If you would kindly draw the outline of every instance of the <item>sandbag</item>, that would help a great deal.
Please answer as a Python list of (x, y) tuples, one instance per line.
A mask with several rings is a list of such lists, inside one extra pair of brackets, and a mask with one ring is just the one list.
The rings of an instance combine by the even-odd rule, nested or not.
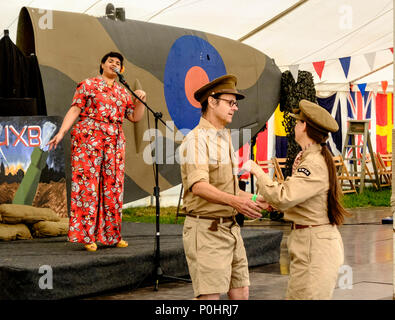
[(22, 223), (27, 224), (34, 224), (40, 221), (60, 221), (60, 219), (57, 215), (52, 209), (48, 208), (40, 208), (27, 205), (13, 204), (0, 204), (0, 214), (2, 217), (2, 223), (9, 224), (18, 224)]
[(69, 227), (69, 219), (67, 218), (61, 218), (60, 221), (56, 222), (50, 221), (43, 221), (36, 223), (32, 225), (32, 232), (34, 237), (39, 237), (58, 236), (67, 235)]
[(0, 223), (0, 240), (4, 241), (17, 240), (17, 239), (24, 240), (28, 240), (32, 239), (32, 236), (28, 228), (25, 224), (4, 224)]

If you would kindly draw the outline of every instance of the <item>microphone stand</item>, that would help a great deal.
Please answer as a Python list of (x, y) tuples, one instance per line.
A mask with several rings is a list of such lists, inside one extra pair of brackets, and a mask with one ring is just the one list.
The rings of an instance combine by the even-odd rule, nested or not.
[(191, 282), (190, 280), (177, 277), (164, 275), (160, 263), (160, 225), (159, 221), (160, 215), (160, 202), (159, 198), (160, 194), (159, 181), (159, 169), (157, 156), (158, 154), (158, 121), (160, 121), (168, 128), (173, 132), (173, 130), (167, 126), (165, 122), (162, 119), (163, 114), (160, 112), (155, 112), (142, 100), (131, 90), (128, 84), (124, 78), (118, 71), (114, 70), (117, 74), (121, 83), (131, 92), (133, 96), (137, 99), (152, 113), (155, 118), (155, 171), (154, 169), (155, 177), (155, 181), (154, 194), (156, 201), (156, 242), (155, 257), (154, 261), (155, 265), (155, 285), (154, 290), (158, 292), (159, 282), (160, 278), (167, 278), (175, 280), (180, 280), (184, 281)]

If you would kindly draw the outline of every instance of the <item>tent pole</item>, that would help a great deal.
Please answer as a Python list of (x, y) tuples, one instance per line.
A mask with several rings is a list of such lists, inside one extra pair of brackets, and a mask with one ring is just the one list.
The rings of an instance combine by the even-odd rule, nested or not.
[(309, 0), (301, 0), (295, 4), (287, 9), (283, 11), (271, 19), (260, 26), (256, 28), (244, 36), (239, 39), (237, 40), (241, 42), (242, 42), (254, 35), (279, 19), (291, 12), (297, 8), (301, 5), (308, 1)]
[(372, 74), (385, 68), (393, 64), (393, 61), (383, 66), (364, 75), (352, 80), (352, 81), (349, 82), (352, 83)]

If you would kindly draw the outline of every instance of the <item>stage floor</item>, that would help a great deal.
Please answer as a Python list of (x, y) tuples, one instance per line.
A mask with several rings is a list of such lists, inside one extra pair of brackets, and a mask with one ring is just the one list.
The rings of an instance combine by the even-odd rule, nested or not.
[[(333, 296), (333, 300), (393, 300), (393, 224), (381, 224), (382, 219), (392, 215), (391, 207), (370, 207), (364, 208), (349, 209), (353, 216), (345, 218), (345, 224), (339, 227), (343, 240), (345, 255), (344, 265), (352, 268), (352, 287), (343, 287), (344, 282), (341, 277), (345, 274), (340, 274)], [(289, 260), (287, 244), (288, 237), (291, 231), (290, 225), (272, 221), (257, 221), (252, 225), (256, 228), (281, 230), (283, 234), (279, 262), (250, 268), (250, 300), (284, 300), (287, 287), (289, 270)], [(161, 283), (158, 291), (153, 291), (153, 283), (147, 282), (144, 286), (127, 290), (118, 290), (86, 298), (93, 300), (159, 300), (151, 304), (158, 306), (165, 300), (180, 301), (193, 299), (193, 289), (190, 283), (175, 281)], [(263, 306), (259, 304), (247, 304), (246, 308), (257, 313)], [(223, 294), (220, 299), (227, 300), (227, 295)], [(297, 306), (293, 306), (291, 312), (298, 310)], [(277, 308), (282, 306), (275, 304), (270, 306)], [(251, 228), (252, 224), (246, 225), (244, 228)], [(359, 311), (362, 304), (358, 304)]]
[[(82, 245), (67, 242), (65, 237), (57, 237), (29, 240), (22, 240), (7, 242), (0, 242), (0, 299), (61, 299), (82, 297), (120, 288), (137, 287), (143, 282), (153, 279), (154, 271), (155, 242), (156, 226), (153, 224), (122, 222), (122, 234), (124, 239), (129, 242), (129, 247), (125, 248), (107, 247), (100, 244), (97, 252), (87, 252)], [(243, 227), (241, 231), (244, 241), (250, 267), (278, 263), (280, 256), (280, 248), (283, 232), (279, 230), (260, 230)], [(160, 246), (161, 266), (164, 274), (179, 277), (188, 277), (188, 271), (182, 244), (182, 225), (160, 225)]]

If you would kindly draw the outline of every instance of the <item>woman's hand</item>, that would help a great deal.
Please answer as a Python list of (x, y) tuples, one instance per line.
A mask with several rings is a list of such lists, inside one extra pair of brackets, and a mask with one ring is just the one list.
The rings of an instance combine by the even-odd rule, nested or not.
[(57, 132), (59, 133), (55, 135), (54, 138), (50, 140), (47, 144), (48, 146), (49, 144), (49, 152), (52, 148), (56, 149), (58, 144), (60, 143), (64, 136), (64, 132)]
[[(127, 117), (129, 121), (133, 122), (137, 122), (141, 120), (144, 114), (144, 112), (145, 108), (143, 103), (139, 100), (136, 98), (134, 98), (133, 103), (135, 104), (135, 108), (133, 113), (129, 114)], [(145, 104), (146, 100), (146, 92), (142, 90), (138, 89), (139, 90), (135, 90), (135, 95), (141, 99)]]
[(56, 149), (57, 146), (61, 141), (64, 137), (64, 136), (68, 131), (70, 129), (74, 122), (78, 117), (82, 109), (76, 106), (72, 106), (68, 111), (66, 114), (60, 129), (58, 133), (54, 136), (55, 137), (46, 144), (49, 145), (49, 152), (52, 148)]
[(259, 176), (263, 171), (259, 165), (255, 162), (252, 160), (248, 160), (248, 161), (244, 163), (241, 170), (244, 170), (250, 172), (255, 176)]
[[(146, 102), (146, 92), (142, 90), (139, 89), (134, 91), (137, 97), (138, 96), (142, 101)], [(135, 103), (141, 103), (136, 97), (135, 99)]]
[(263, 210), (270, 210), (271, 207), (269, 203), (265, 201), (262, 195), (258, 195), (257, 199), (256, 197), (256, 202), (259, 207)]

